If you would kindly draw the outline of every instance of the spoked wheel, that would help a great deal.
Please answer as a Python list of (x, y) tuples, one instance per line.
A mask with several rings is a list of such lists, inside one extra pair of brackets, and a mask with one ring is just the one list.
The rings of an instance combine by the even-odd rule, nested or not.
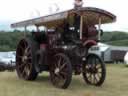
[(68, 57), (62, 53), (58, 54), (57, 53), (54, 57), (53, 63), (52, 63), (50, 71), (50, 76), (52, 84), (57, 87), (65, 89), (68, 87), (71, 81), (72, 77), (72, 67), (70, 61)]
[(36, 72), (34, 64), (35, 57), (33, 56), (35, 56), (34, 52), (36, 51), (35, 48), (36, 50), (35, 46), (37, 46), (33, 44), (35, 43), (33, 42), (29, 39), (22, 39), (19, 43), (17, 47), (16, 56), (16, 70), (19, 77), (20, 78), (26, 80), (35, 80), (37, 76), (38, 73)]
[(89, 54), (87, 57), (85, 62), (83, 62), (83, 74), (84, 80), (85, 80), (87, 84), (98, 86), (102, 85), (105, 79), (106, 75), (106, 68), (104, 63), (99, 56), (98, 56), (94, 54)]

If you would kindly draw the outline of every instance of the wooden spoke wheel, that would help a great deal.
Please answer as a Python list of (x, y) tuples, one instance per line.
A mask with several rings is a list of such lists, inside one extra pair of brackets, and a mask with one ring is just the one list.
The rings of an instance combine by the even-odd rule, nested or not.
[(72, 77), (72, 67), (70, 61), (68, 57), (62, 53), (58, 54), (57, 53), (54, 57), (53, 63), (51, 65), (50, 72), (50, 76), (52, 84), (57, 87), (65, 89), (68, 87), (71, 81)]
[(105, 79), (106, 75), (106, 68), (104, 63), (99, 56), (98, 56), (94, 54), (89, 54), (87, 57), (85, 62), (83, 62), (83, 69), (82, 67), (83, 71), (83, 77), (87, 84), (99, 86), (102, 85)]
[(34, 65), (34, 59), (35, 61), (34, 57), (35, 59), (34, 55), (35, 57), (34, 52), (36, 51), (35, 48), (34, 42), (33, 42), (29, 39), (22, 39), (19, 43), (17, 47), (16, 54), (16, 70), (19, 77), (20, 78), (26, 80), (35, 80), (37, 76), (38, 73), (36, 71)]

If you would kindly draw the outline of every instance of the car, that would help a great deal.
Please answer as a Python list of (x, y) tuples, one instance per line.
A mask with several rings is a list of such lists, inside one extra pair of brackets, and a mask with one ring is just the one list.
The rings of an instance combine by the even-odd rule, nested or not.
[[(53, 85), (56, 87), (64, 89), (68, 88), (71, 82), (72, 78), (72, 74), (78, 75), (82, 74), (83, 76), (84, 81), (88, 84), (97, 86), (101, 86), (103, 83), (105, 79), (106, 75), (106, 69), (105, 65), (103, 61), (98, 55), (94, 54), (89, 54), (88, 51), (92, 46), (97, 44), (100, 40), (100, 38), (103, 33), (101, 29), (101, 24), (105, 24), (115, 22), (116, 20), (116, 16), (109, 12), (108, 11), (97, 8), (89, 7), (83, 7), (77, 10), (73, 9), (62, 12), (50, 15), (24, 21), (12, 24), (11, 25), (12, 28), (17, 28), (24, 27), (26, 32), (28, 26), (34, 25), (37, 29), (37, 31), (31, 33), (31, 35), (25, 35), (25, 32), (23, 37), (24, 38), (20, 40), (16, 50), (16, 71), (20, 79), (29, 80), (34, 80), (37, 78), (38, 74), (44, 71), (46, 71), (50, 73), (50, 79)], [(40, 26), (44, 26), (44, 31), (40, 31)]]
[(9, 51), (11, 52), (0, 52), (0, 62), (6, 65), (11, 65), (11, 63), (14, 67), (15, 65), (15, 52)]
[(15, 51), (12, 51), (8, 52), (0, 52), (0, 71), (5, 71), (6, 70), (13, 71), (15, 68)]

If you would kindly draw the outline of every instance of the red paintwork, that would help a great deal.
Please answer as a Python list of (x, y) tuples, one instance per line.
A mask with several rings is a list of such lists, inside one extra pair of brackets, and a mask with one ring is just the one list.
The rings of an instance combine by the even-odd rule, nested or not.
[(97, 42), (93, 40), (85, 40), (87, 41), (83, 42), (83, 46), (91, 47), (92, 46), (97, 44)]

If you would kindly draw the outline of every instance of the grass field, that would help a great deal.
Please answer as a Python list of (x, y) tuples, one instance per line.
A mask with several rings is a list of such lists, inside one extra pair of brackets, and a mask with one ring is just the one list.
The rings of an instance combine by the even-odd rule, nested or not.
[(104, 86), (99, 87), (91, 86), (87, 85), (83, 80), (82, 76), (73, 76), (72, 82), (69, 87), (69, 88), (65, 90), (54, 88), (50, 82), (49, 77), (50, 76), (46, 73), (43, 73), (39, 75), (36, 81), (32, 82), (25, 81), (21, 80), (18, 79), (16, 73), (14, 72), (4, 72), (0, 73), (0, 96), (128, 96), (128, 67), (124, 67), (124, 65), (107, 65), (107, 76), (105, 81), (103, 85)]

